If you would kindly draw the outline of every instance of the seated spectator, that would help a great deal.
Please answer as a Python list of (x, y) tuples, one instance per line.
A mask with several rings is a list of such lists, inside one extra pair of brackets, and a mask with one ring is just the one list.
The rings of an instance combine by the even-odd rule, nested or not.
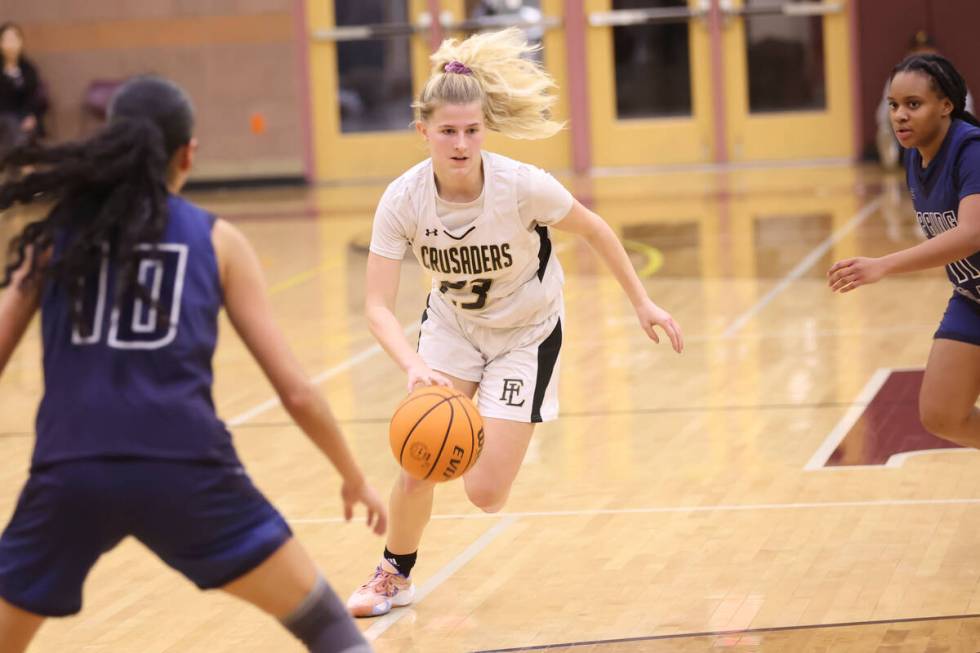
[(39, 139), (45, 135), (43, 119), (48, 107), (42, 83), (35, 66), (23, 53), (24, 40), (22, 31), (18, 25), (9, 22), (0, 25), (0, 59), (2, 59), (2, 72), (0, 72), (0, 143), (16, 145), (26, 141)]

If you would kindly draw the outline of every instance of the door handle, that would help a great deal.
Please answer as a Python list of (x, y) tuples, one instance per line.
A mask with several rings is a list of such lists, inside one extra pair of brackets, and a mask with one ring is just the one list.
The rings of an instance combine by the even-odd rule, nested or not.
[(694, 10), (686, 7), (668, 8), (656, 8), (621, 10), (615, 10), (604, 12), (593, 12), (588, 15), (589, 25), (593, 27), (606, 27), (655, 24), (670, 24), (685, 23), (693, 19), (702, 18), (707, 14), (706, 3), (702, 2)]
[(414, 23), (403, 22), (383, 23), (343, 26), (313, 30), (311, 34), (311, 40), (315, 42), (331, 42), (354, 41), (401, 36), (409, 36), (427, 31), (431, 28), (432, 20), (430, 15), (426, 12), (419, 15), (418, 21)]
[(788, 16), (812, 16), (827, 15), (843, 13), (844, 7), (842, 3), (838, 2), (823, 2), (821, 3), (788, 3), (782, 5), (783, 13)]
[(453, 21), (451, 15), (443, 14), (440, 21), (442, 28), (447, 31), (477, 31), (489, 29), (499, 29), (514, 27), (525, 29), (534, 28), (553, 29), (562, 25), (562, 18), (550, 16), (542, 16), (535, 18), (522, 17), (518, 14), (507, 14), (469, 18), (458, 21)]
[(781, 15), (793, 17), (825, 16), (844, 12), (844, 5), (840, 2), (785, 2), (779, 5), (752, 7), (735, 7), (732, 0), (720, 0), (721, 11), (729, 16), (748, 16)]

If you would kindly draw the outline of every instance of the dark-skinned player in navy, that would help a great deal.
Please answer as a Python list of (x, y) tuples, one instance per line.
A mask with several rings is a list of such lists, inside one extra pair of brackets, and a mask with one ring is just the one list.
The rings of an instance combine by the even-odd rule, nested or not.
[(904, 163), (917, 220), (928, 239), (918, 245), (878, 258), (855, 257), (835, 263), (828, 272), (830, 289), (841, 293), (881, 280), (886, 275), (944, 266), (954, 290), (933, 341), (919, 398), (920, 414), (923, 425), (937, 436), (968, 447), (980, 448), (980, 413), (974, 404), (980, 394), (980, 128), (977, 119), (965, 109), (967, 91), (964, 79), (948, 60), (938, 55), (914, 55), (902, 61), (892, 72), (889, 95), (890, 118), (897, 138), (905, 150)]
[(0, 209), (38, 201), (51, 208), (13, 239), (0, 293), (0, 373), (40, 307), (45, 392), (39, 408), (30, 475), (0, 543), (0, 652), (24, 652), (45, 617), (72, 615), (81, 609), (83, 581), (98, 558), (130, 535), (202, 589), (220, 589), (251, 603), (279, 620), (315, 653), (364, 653), (371, 650), (280, 514), (252, 484), (212, 403), (212, 364), (221, 307), (275, 389), (288, 413), (339, 472), (345, 515), (349, 520), (356, 503), (367, 506), (369, 527), (380, 535), (386, 528), (386, 509), (358, 467), (324, 398), (309, 381), (274, 323), (256, 253), (238, 230), (177, 195), (189, 175), (196, 149), (191, 102), (179, 87), (159, 77), (141, 77), (126, 83), (112, 100), (108, 125), (89, 141), (47, 148), (25, 147), (10, 154), (5, 167), (33, 166), (35, 173), (0, 186)]

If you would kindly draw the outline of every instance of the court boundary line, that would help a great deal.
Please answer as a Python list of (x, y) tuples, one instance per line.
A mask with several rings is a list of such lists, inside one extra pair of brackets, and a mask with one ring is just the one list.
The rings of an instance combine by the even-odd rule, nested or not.
[(977, 451), (968, 447), (950, 447), (918, 450), (902, 452), (891, 455), (884, 464), (849, 465), (827, 466), (826, 462), (858, 420), (892, 372), (910, 372), (923, 371), (923, 367), (900, 367), (898, 368), (879, 368), (871, 377), (851, 407), (821, 444), (804, 467), (804, 471), (823, 472), (837, 472), (849, 470), (868, 470), (901, 469), (909, 458), (927, 455), (969, 453)]
[(420, 604), (423, 600), (491, 544), (503, 532), (519, 520), (519, 516), (494, 514), (489, 516), (498, 518), (498, 522), (486, 531), (482, 535), (448, 563), (435, 572), (418, 590), (412, 605), (401, 608), (396, 608), (382, 617), (363, 632), (364, 637), (369, 641), (374, 641), (402, 619), (412, 613), (412, 607)]
[(843, 168), (853, 165), (853, 161), (849, 158), (827, 157), (808, 159), (749, 161), (742, 162), (678, 164), (619, 166), (600, 166), (592, 168), (591, 175), (597, 177), (620, 177), (656, 175), (666, 173), (717, 173), (750, 170), (768, 170)]
[[(480, 520), (507, 517), (523, 518), (578, 517), (605, 515), (635, 515), (678, 514), (797, 510), (851, 508), (929, 507), (958, 505), (971, 506), (980, 506), (980, 497), (973, 498), (919, 499), (887, 499), (844, 501), (749, 504), (724, 504), (697, 506), (667, 506), (624, 508), (605, 508), (547, 511), (527, 511), (505, 512), (490, 514), (480, 512), (466, 513), (451, 513), (431, 516), (432, 521), (467, 520)], [(306, 524), (311, 525), (341, 523), (346, 521), (343, 517), (305, 518), (286, 518), (290, 524)]]
[(802, 468), (806, 471), (814, 471), (824, 469), (827, 462), (833, 453), (866, 410), (871, 401), (893, 372), (893, 368), (878, 368), (870, 377), (850, 407), (824, 439), (814, 452), (809, 460)]
[[(849, 402), (828, 401), (811, 403), (782, 403), (764, 404), (692, 406), (669, 406), (621, 410), (562, 412), (562, 418), (584, 418), (614, 416), (676, 414), (684, 414), (706, 412), (770, 411), (779, 410), (824, 410), (836, 408), (846, 408), (854, 405)], [(280, 421), (262, 421), (236, 424), (235, 428), (246, 431), (261, 429), (284, 428), (299, 428), (290, 420), (284, 419)], [(338, 418), (337, 422), (342, 425), (358, 425), (387, 424), (391, 418), (386, 416), (366, 417)], [(32, 437), (36, 434), (32, 431), (9, 431), (0, 433), (0, 440)], [(957, 451), (960, 449), (939, 449), (930, 451)], [(895, 454), (899, 456), (906, 454)]]
[[(843, 328), (821, 329), (803, 334), (798, 330), (787, 329), (780, 331), (763, 331), (730, 337), (731, 339), (748, 340), (773, 339), (800, 339), (805, 338), (838, 337), (842, 335), (864, 335), (899, 334), (912, 333), (929, 330), (935, 331), (936, 326), (935, 322), (927, 323), (923, 322), (863, 328)], [(606, 324), (611, 326), (632, 325), (636, 322), (636, 316), (623, 314), (615, 317), (606, 318)], [(701, 334), (685, 335), (685, 342), (713, 341), (723, 339), (718, 335), (705, 333)], [(616, 336), (615, 337), (593, 338), (588, 342), (603, 342), (617, 340)]]
[[(309, 381), (315, 385), (319, 385), (328, 380), (383, 351), (381, 344), (374, 344), (341, 362), (309, 378)], [(278, 397), (272, 397), (235, 416), (226, 422), (229, 428), (237, 427), (259, 415), (279, 406), (281, 402)], [(419, 330), (422, 325), (417, 321), (403, 328), (403, 332), (408, 336)]]
[(962, 614), (958, 615), (942, 615), (936, 616), (873, 620), (824, 624), (807, 624), (795, 626), (780, 626), (720, 631), (709, 631), (620, 638), (539, 645), (530, 646), (479, 650), (472, 653), (515, 653), (563, 648), (571, 648), (609, 644), (651, 641), (664, 641), (678, 639), (689, 639), (701, 637), (721, 637), (737, 635), (749, 635), (759, 633), (767, 633), (853, 627), (861, 627), (934, 621), (945, 621), (975, 619), (980, 619), (980, 614)]
[(741, 329), (793, 283), (801, 278), (808, 271), (836, 244), (881, 208), (884, 198), (883, 194), (880, 194), (862, 207), (845, 225), (834, 232), (814, 248), (771, 288), (767, 293), (748, 309), (737, 316), (722, 334), (722, 338), (730, 338)]
[[(580, 418), (660, 414), (683, 414), (707, 412), (719, 412), (789, 410), (822, 410), (836, 408), (844, 408), (852, 406), (852, 402), (830, 402), (801, 403), (797, 404), (787, 403), (732, 405), (680, 406), (669, 406), (615, 410), (575, 411), (562, 412), (561, 418)], [(391, 417), (377, 416), (375, 417), (355, 417), (336, 420), (342, 425), (387, 424)], [(295, 426), (291, 421), (259, 422), (240, 426), (245, 429), (266, 428), (281, 428)], [(0, 437), (7, 435), (27, 435), (26, 431), (7, 434), (0, 433)]]
[(957, 447), (951, 447), (919, 450), (899, 453), (890, 456), (884, 467), (892, 469), (901, 468), (908, 459), (915, 457), (926, 455), (969, 453), (973, 453), (978, 450), (968, 447), (959, 446)]

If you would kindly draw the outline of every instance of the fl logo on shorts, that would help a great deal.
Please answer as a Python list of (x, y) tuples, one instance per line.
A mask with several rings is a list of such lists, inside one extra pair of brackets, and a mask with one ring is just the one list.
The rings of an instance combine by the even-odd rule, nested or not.
[(520, 407), (525, 404), (525, 400), (521, 399), (519, 403), (515, 401), (520, 395), (524, 382), (522, 379), (503, 379), (503, 390), (500, 399), (505, 402), (508, 406)]

